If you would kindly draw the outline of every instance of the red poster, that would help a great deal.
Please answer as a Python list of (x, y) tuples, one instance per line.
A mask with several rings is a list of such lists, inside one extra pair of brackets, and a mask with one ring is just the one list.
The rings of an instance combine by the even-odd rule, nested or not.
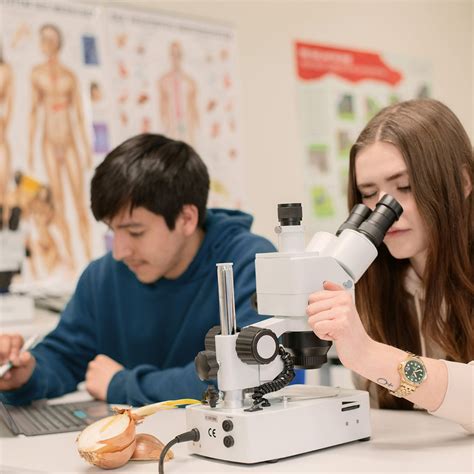
[(307, 80), (317, 79), (328, 74), (336, 75), (352, 82), (358, 82), (365, 79), (370, 79), (385, 82), (391, 85), (396, 85), (404, 78), (401, 72), (390, 67), (383, 61), (379, 54), (312, 44), (297, 42), (296, 47), (297, 72), (300, 79)]

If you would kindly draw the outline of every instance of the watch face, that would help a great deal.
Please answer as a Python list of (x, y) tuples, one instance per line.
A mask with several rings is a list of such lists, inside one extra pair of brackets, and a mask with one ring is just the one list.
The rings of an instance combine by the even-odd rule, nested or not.
[(424, 379), (426, 374), (424, 366), (420, 362), (416, 360), (409, 360), (405, 365), (404, 370), (404, 374), (407, 379), (411, 382), (415, 384), (420, 384)]

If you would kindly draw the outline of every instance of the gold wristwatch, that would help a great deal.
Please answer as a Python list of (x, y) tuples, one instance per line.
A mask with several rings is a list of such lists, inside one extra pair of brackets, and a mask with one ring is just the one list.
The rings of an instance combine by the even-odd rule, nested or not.
[(425, 366), (420, 357), (411, 353), (407, 353), (407, 357), (399, 364), (398, 369), (401, 381), (397, 390), (389, 392), (393, 395), (401, 398), (413, 394), (419, 386), (427, 379), (427, 371)]

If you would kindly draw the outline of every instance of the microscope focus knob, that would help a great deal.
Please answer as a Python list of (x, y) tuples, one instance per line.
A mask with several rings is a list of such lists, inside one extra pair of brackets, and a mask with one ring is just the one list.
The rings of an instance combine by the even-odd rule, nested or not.
[(213, 351), (206, 350), (198, 353), (195, 359), (195, 367), (199, 378), (203, 381), (212, 379), (216, 379), (219, 367), (216, 356), (216, 353)]
[(215, 351), (215, 336), (220, 335), (221, 333), (221, 325), (217, 325), (210, 328), (205, 337), (205, 349), (209, 351)]
[(241, 361), (250, 365), (263, 364), (268, 364), (273, 361), (278, 354), (279, 348), (279, 344), (278, 339), (274, 333), (268, 329), (255, 326), (249, 326), (241, 330), (236, 341), (236, 352)]

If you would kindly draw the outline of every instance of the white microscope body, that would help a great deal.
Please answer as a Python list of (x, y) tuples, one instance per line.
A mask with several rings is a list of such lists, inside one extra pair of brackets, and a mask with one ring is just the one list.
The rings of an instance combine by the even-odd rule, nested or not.
[(219, 392), (211, 393), (207, 404), (188, 406), (186, 410), (187, 429), (198, 428), (201, 440), (190, 444), (190, 452), (212, 458), (243, 463), (270, 461), (357, 440), (370, 439), (369, 397), (366, 391), (304, 385), (288, 385), (294, 376), (293, 365), (308, 368), (320, 368), (327, 360), (326, 355), (331, 343), (315, 337), (307, 322), (306, 310), (309, 295), (323, 288), (323, 282), (327, 280), (337, 283), (352, 292), (357, 281), (377, 256), (377, 247), (388, 229), (401, 214), (402, 209), (392, 197), (384, 196), (373, 213), (363, 205), (356, 206), (336, 235), (324, 232), (317, 232), (305, 250), (300, 204), (279, 205), (279, 252), (255, 255), (258, 313), (275, 316), (238, 330), (235, 321), (232, 263), (217, 264), (221, 325), (211, 329), (206, 337), (205, 350), (196, 356), (196, 368), (202, 380), (217, 379)]

